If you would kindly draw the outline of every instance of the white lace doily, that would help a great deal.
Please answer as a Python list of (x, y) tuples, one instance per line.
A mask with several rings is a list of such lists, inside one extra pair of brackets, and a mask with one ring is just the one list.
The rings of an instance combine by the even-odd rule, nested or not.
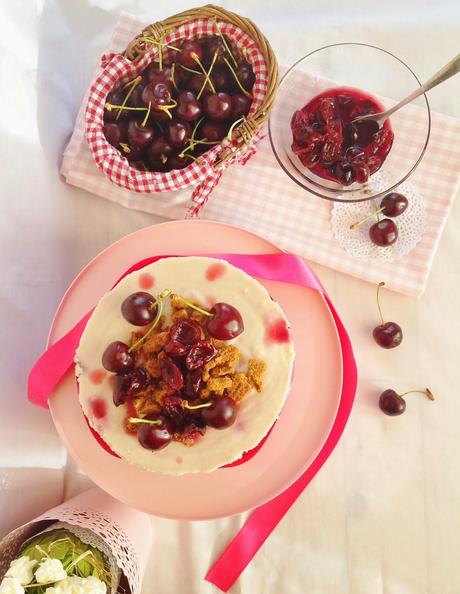
[(109, 515), (90, 507), (80, 508), (76, 507), (69, 502), (69, 504), (64, 503), (50, 515), (45, 514), (35, 521), (20, 527), (7, 535), (0, 543), (0, 582), (8, 568), (10, 561), (14, 559), (25, 541), (50, 526), (50, 521), (61, 521), (70, 524), (74, 533), (79, 536), (74, 528), (81, 527), (97, 535), (109, 548), (119, 568), (125, 576), (132, 594), (140, 594), (141, 580), (139, 559), (133, 544), (124, 531)]
[[(400, 259), (411, 251), (422, 237), (426, 227), (426, 213), (423, 198), (413, 184), (406, 181), (393, 190), (405, 195), (408, 200), (408, 207), (401, 215), (392, 219), (396, 223), (398, 230), (398, 238), (393, 245), (386, 247), (377, 246), (369, 239), (369, 229), (378, 219), (373, 217), (355, 229), (350, 229), (350, 225), (359, 221), (375, 210), (375, 206), (379, 207), (381, 199), (355, 203), (335, 203), (331, 213), (331, 223), (334, 236), (342, 248), (353, 257), (365, 261), (391, 262)], [(390, 179), (387, 174), (377, 173), (369, 180), (369, 186), (372, 192), (381, 191), (390, 186)]]

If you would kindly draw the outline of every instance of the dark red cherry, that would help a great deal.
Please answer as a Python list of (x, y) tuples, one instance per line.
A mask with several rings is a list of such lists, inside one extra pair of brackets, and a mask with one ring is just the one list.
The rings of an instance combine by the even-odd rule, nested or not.
[(142, 162), (144, 155), (142, 147), (126, 146), (120, 147), (120, 151), (122, 155), (126, 157), (130, 162)]
[(173, 154), (173, 149), (163, 136), (157, 136), (153, 141), (149, 147), (147, 148), (146, 153), (150, 158), (160, 158), (163, 154), (163, 156), (168, 157)]
[(163, 82), (152, 82), (145, 86), (142, 93), (142, 99), (144, 106), (148, 107), (150, 103), (152, 110), (159, 111), (161, 107), (171, 104), (172, 83), (170, 84)]
[(150, 63), (145, 72), (146, 76), (148, 82), (159, 82), (170, 83), (171, 79), (171, 68), (168, 66), (163, 66), (161, 70), (158, 63)]
[(205, 138), (209, 141), (218, 141), (224, 138), (227, 133), (227, 130), (225, 125), (219, 122), (204, 121), (201, 127), (201, 131), (203, 138)]
[(127, 140), (127, 126), (126, 121), (120, 121), (118, 122), (108, 122), (104, 124), (103, 131), (105, 136), (107, 140), (112, 146), (117, 147), (121, 142), (125, 143)]
[[(128, 105), (132, 107), (145, 107), (144, 103), (142, 99), (142, 94), (146, 84), (139, 83), (132, 92), (128, 101)], [(128, 111), (129, 117), (137, 119), (143, 119), (145, 115), (145, 112)]]
[(190, 348), (190, 346), (182, 343), (176, 340), (170, 339), (166, 344), (164, 348), (165, 352), (172, 357), (182, 357), (186, 355)]
[(185, 386), (183, 392), (186, 399), (190, 400), (194, 400), (199, 396), (199, 392), (202, 384), (202, 369), (198, 367), (198, 369), (188, 372), (185, 379)]
[(193, 121), (199, 118), (202, 112), (201, 105), (194, 94), (190, 91), (183, 91), (178, 98), (178, 104), (175, 110), (177, 117), (188, 122)]
[(250, 64), (246, 62), (241, 63), (236, 70), (236, 74), (239, 81), (245, 90), (251, 91), (255, 81), (255, 76), (252, 68)]
[(353, 160), (351, 164), (354, 178), (357, 183), (363, 184), (367, 182), (369, 177), (369, 169), (366, 160), (358, 158)]
[(392, 217), (396, 217), (400, 215), (407, 209), (408, 203), (408, 199), (403, 195), (397, 192), (392, 192), (384, 197), (380, 203), (380, 207), (383, 208), (382, 213), (386, 216)]
[(372, 142), (375, 134), (379, 129), (379, 124), (372, 120), (366, 120), (360, 121), (351, 124), (350, 139), (352, 144), (356, 144), (366, 146)]
[(398, 237), (398, 230), (396, 224), (391, 219), (385, 218), (373, 224), (369, 229), (369, 235), (372, 242), (377, 245), (382, 247), (386, 247), (391, 245), (395, 243)]
[(206, 329), (211, 336), (219, 340), (230, 340), (241, 334), (244, 330), (244, 324), (240, 313), (236, 308), (229, 304), (225, 303), (216, 303), (209, 311), (214, 315), (208, 319), (206, 325)]
[(178, 59), (179, 63), (186, 67), (192, 68), (196, 66), (197, 62), (203, 60), (203, 51), (201, 45), (195, 41), (191, 40), (188, 40), (183, 43), (181, 50), (178, 55)]
[[(197, 95), (200, 93), (203, 86), (206, 80), (204, 74), (195, 74), (192, 76), (188, 85), (190, 91)], [(206, 95), (214, 92), (207, 80), (205, 87), (202, 92), (201, 98)]]
[(224, 91), (222, 92), (230, 91), (232, 87), (232, 79), (229, 74), (228, 70), (223, 67), (218, 67), (213, 70), (211, 75), (211, 79), (216, 90), (217, 91)]
[(128, 126), (128, 143), (130, 147), (136, 148), (143, 149), (148, 146), (153, 139), (155, 131), (153, 127), (147, 124), (144, 127), (141, 122), (137, 120), (130, 120)]
[(232, 99), (230, 95), (222, 92), (218, 92), (205, 96), (203, 103), (203, 109), (205, 113), (210, 119), (220, 121), (228, 119), (231, 115), (233, 107)]
[(114, 341), (106, 348), (102, 356), (102, 364), (105, 369), (111, 372), (124, 373), (130, 370), (134, 365), (134, 357), (129, 351), (128, 345), (120, 341)]
[(387, 389), (380, 395), (379, 400), (379, 406), (382, 411), (386, 414), (390, 416), (397, 416), (402, 414), (406, 409), (406, 403), (404, 399), (395, 390), (391, 389)]
[(210, 342), (206, 341), (200, 341), (192, 345), (186, 357), (185, 363), (188, 370), (194, 370), (202, 367), (213, 358), (217, 355), (217, 349)]
[(335, 167), (335, 176), (339, 182), (345, 186), (349, 186), (351, 184), (355, 181), (353, 173), (353, 169), (351, 165), (348, 161), (339, 161)]
[(387, 322), (374, 328), (373, 332), (373, 336), (378, 345), (387, 349), (394, 348), (400, 345), (402, 341), (403, 337), (402, 329), (397, 323), (393, 322)]
[(186, 122), (176, 120), (172, 120), (165, 126), (165, 136), (167, 141), (172, 147), (177, 148), (183, 148), (189, 142), (191, 135), (192, 131), (190, 125)]
[(146, 388), (149, 384), (149, 377), (143, 368), (138, 368), (126, 375), (119, 375), (115, 376), (113, 391), (113, 401), (116, 407), (125, 403), (128, 398), (131, 398)]
[[(127, 118), (128, 111), (124, 110), (112, 109), (110, 110), (106, 107), (104, 110), (104, 122), (113, 121)], [(107, 95), (106, 102), (112, 105), (122, 105), (124, 98), (124, 94), (120, 91), (112, 91)], [(121, 114), (118, 116), (119, 112)]]
[(248, 115), (251, 105), (252, 101), (253, 100), (242, 94), (233, 94), (232, 97), (233, 108), (232, 109), (232, 119), (236, 120)]
[(186, 70), (182, 68), (177, 65), (174, 72), (174, 78), (177, 86), (181, 89), (188, 89), (192, 76), (192, 74)]
[(225, 396), (224, 397), (216, 398), (210, 407), (202, 409), (202, 417), (206, 422), (210, 426), (217, 429), (224, 429), (232, 425), (236, 419), (237, 411), (236, 405), (232, 398)]
[(214, 58), (215, 53), (217, 53), (215, 64), (220, 64), (224, 62), (223, 58), (231, 59), (226, 53), (226, 49), (224, 44), (220, 36), (212, 36), (206, 41), (205, 46), (205, 52), (204, 57), (206, 65), (210, 65)]
[(201, 338), (201, 328), (197, 322), (191, 319), (182, 319), (172, 324), (170, 331), (170, 336), (172, 340), (178, 341), (186, 345), (191, 345), (197, 343)]
[(169, 387), (175, 391), (179, 391), (183, 386), (183, 377), (182, 373), (180, 369), (172, 359), (168, 356), (164, 356), (161, 360), (160, 363), (162, 378)]
[(121, 310), (123, 317), (130, 323), (137, 326), (144, 326), (154, 321), (157, 312), (157, 308), (154, 297), (150, 294), (146, 292), (135, 292), (127, 297), (122, 303)]
[(167, 446), (171, 442), (173, 435), (173, 430), (171, 422), (166, 418), (160, 415), (148, 415), (145, 419), (158, 422), (158, 424), (139, 423), (137, 433), (138, 440), (144, 448), (152, 450), (159, 450)]
[(168, 161), (169, 168), (170, 170), (181, 169), (185, 168), (191, 164), (192, 160), (186, 157), (187, 156), (181, 157), (178, 155), (173, 155)]

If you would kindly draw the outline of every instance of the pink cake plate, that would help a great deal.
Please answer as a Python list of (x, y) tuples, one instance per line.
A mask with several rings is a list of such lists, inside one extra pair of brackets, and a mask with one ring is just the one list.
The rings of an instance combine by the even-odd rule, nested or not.
[[(50, 411), (58, 432), (76, 463), (97, 485), (119, 500), (147, 513), (173, 519), (202, 520), (223, 517), (243, 512), (270, 500), (289, 486), (307, 469), (319, 452), (331, 430), (340, 401), (342, 378), (342, 358), (340, 344), (334, 320), (324, 297), (317, 291), (277, 281), (261, 281), (275, 300), (279, 302), (290, 321), (296, 353), (292, 387), (284, 408), (267, 441), (255, 456), (243, 464), (205, 474), (170, 476), (151, 473), (107, 453), (90, 433), (79, 404), (75, 377), (71, 372), (61, 381), (49, 400)], [(180, 221), (161, 224), (142, 229), (121, 239), (102, 252), (86, 266), (70, 286), (58, 308), (50, 330), (49, 344), (53, 343), (71, 329), (111, 287), (118, 277), (135, 263), (149, 256), (162, 254), (233, 253), (272, 253), (281, 251), (275, 245), (245, 230), (213, 221)]]

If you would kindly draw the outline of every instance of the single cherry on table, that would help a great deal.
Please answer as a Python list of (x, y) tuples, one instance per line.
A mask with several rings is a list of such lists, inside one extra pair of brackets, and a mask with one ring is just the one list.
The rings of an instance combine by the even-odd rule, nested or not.
[(400, 396), (394, 389), (388, 389), (381, 393), (379, 400), (379, 406), (382, 411), (389, 416), (398, 416), (404, 413), (406, 409), (406, 403), (403, 397), (412, 393), (420, 393), (426, 395), (428, 399), (434, 401), (434, 397), (429, 387), (424, 390), (414, 390), (406, 392)]
[(398, 237), (398, 228), (394, 221), (388, 218), (385, 218), (373, 224), (369, 229), (369, 237), (373, 243), (381, 247), (387, 247), (394, 244)]
[(381, 324), (373, 329), (373, 334), (374, 340), (383, 348), (389, 349), (394, 348), (400, 345), (403, 338), (403, 334), (400, 325), (394, 322), (385, 322), (382, 313), (379, 296), (381, 287), (385, 286), (385, 282), (380, 282), (377, 288), (377, 304), (381, 320)]

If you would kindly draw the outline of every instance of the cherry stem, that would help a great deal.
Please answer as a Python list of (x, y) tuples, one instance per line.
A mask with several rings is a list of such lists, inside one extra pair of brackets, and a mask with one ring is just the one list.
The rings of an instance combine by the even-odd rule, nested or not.
[[(213, 58), (206, 76), (208, 80), (211, 80), (210, 77), (213, 68), (217, 58), (218, 53), (217, 50), (214, 54)], [(206, 86), (207, 82), (207, 80), (205, 80), (197, 96), (198, 101), (199, 100)]]
[(171, 66), (171, 71), (170, 78), (176, 91), (178, 91), (178, 88), (175, 79), (175, 69), (176, 63), (174, 62)]
[(424, 394), (429, 399), (432, 401), (436, 400), (435, 399), (433, 394), (429, 388), (424, 389), (426, 390), (414, 390), (408, 391), (400, 395), (402, 397), (408, 394), (415, 393)]
[(182, 65), (183, 64), (179, 64), (180, 67), (186, 71), (192, 73), (196, 74), (200, 74), (202, 73), (197, 70), (195, 70)]
[(227, 134), (227, 139), (231, 141), (232, 139), (232, 135), (235, 128), (237, 126), (241, 123), (245, 121), (245, 117), (244, 116), (234, 122), (229, 129), (228, 133)]
[(196, 410), (209, 407), (212, 406), (212, 401), (196, 405), (189, 405), (187, 401), (183, 401), (182, 405), (184, 409), (192, 410)]
[(379, 209), (378, 207), (375, 199), (372, 200), (374, 207), (374, 213), (377, 217), (377, 220), (379, 223), (380, 219), (380, 212), (384, 209)]
[(128, 422), (132, 424), (145, 424), (158, 425), (162, 425), (162, 421), (159, 419), (155, 420), (151, 420), (142, 418), (132, 417), (128, 417)]
[(230, 70), (236, 82), (243, 94), (249, 98), (252, 98), (252, 96), (242, 85), (235, 71), (229, 61), (224, 56), (224, 61)]
[(171, 49), (174, 51), (179, 52), (181, 51), (181, 49), (176, 47), (169, 44), (166, 44), (162, 41), (155, 40), (153, 37), (149, 36), (145, 36), (144, 35), (143, 40), (147, 41), (150, 43)]
[(198, 56), (195, 52), (191, 52), (191, 56), (200, 68), (205, 77), (205, 85), (207, 81), (208, 82), (213, 93), (216, 93), (216, 90), (214, 86), (205, 69)]
[(170, 119), (173, 119), (173, 117), (169, 111), (177, 106), (177, 102), (175, 100), (171, 100), (174, 102), (172, 104), (159, 106), (159, 110), (163, 111), (167, 114)]
[(383, 211), (385, 207), (381, 207), (381, 208), (373, 212), (368, 215), (363, 219), (357, 222), (350, 225), (350, 229), (354, 229), (358, 227), (363, 223), (372, 218), (376, 216), (378, 217), (378, 214)]
[(123, 151), (129, 154), (132, 151), (127, 143), (120, 143), (120, 147), (124, 150)]
[[(131, 84), (131, 85), (129, 90), (124, 99), (122, 103), (122, 108), (125, 108), (125, 106), (130, 97), (134, 90), (141, 81), (143, 77), (139, 76), (129, 83)], [(120, 117), (123, 109), (119, 109), (116, 119), (117, 121)]]
[(385, 284), (384, 282), (380, 282), (377, 287), (377, 303), (378, 309), (380, 316), (381, 319), (381, 323), (383, 326), (385, 322), (384, 321), (380, 304), (380, 288), (386, 285)]
[(157, 312), (155, 318), (147, 332), (132, 345), (131, 345), (127, 352), (130, 353), (136, 349), (153, 331), (158, 324), (162, 314), (163, 310), (163, 300), (171, 294), (171, 290), (166, 290), (159, 294), (154, 304), (157, 306)]
[(238, 67), (237, 61), (236, 60), (228, 45), (224, 36), (222, 33), (221, 28), (219, 23), (215, 19), (215, 24), (219, 34), (226, 49), (226, 50), (231, 57), (236, 68), (237, 67)]
[(124, 105), (115, 105), (110, 103), (106, 103), (105, 106), (110, 112), (112, 109), (116, 109), (130, 111), (147, 111), (148, 108), (138, 107), (131, 107)]
[(176, 294), (172, 293), (170, 298), (175, 297), (185, 304), (189, 307), (208, 317), (212, 317), (215, 315), (210, 312), (205, 310), (198, 306), (197, 306), (188, 300)]
[(146, 114), (142, 122), (141, 126), (144, 127), (145, 127), (148, 119), (150, 115), (151, 109), (151, 102), (149, 102), (148, 109)]

